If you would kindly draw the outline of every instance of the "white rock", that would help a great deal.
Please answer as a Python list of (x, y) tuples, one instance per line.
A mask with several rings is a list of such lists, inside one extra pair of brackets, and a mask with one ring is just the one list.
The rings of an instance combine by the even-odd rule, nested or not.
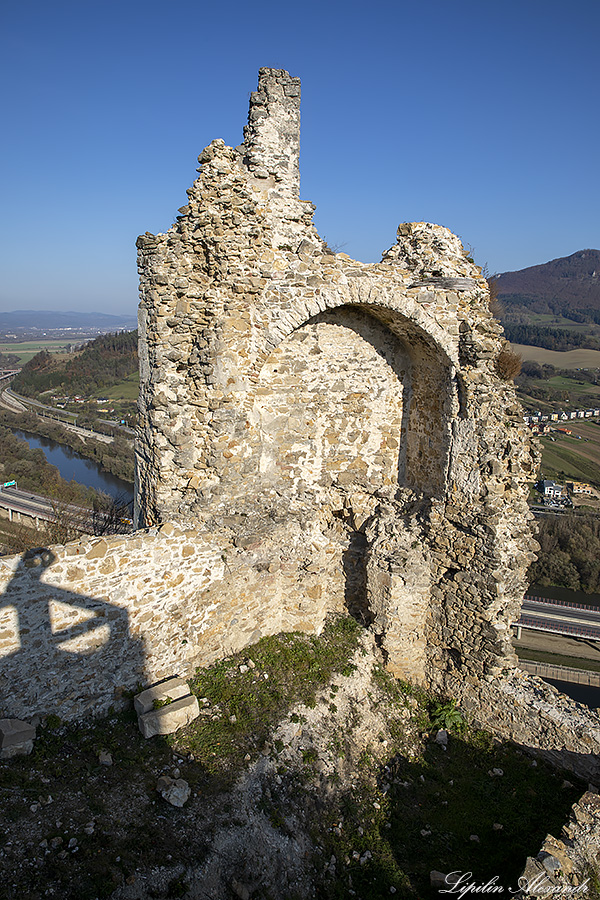
[(189, 695), (158, 709), (153, 709), (139, 716), (138, 721), (140, 730), (145, 738), (149, 738), (155, 735), (169, 734), (186, 725), (199, 716), (199, 709), (198, 702), (195, 696)]
[(140, 716), (153, 710), (155, 701), (165, 701), (169, 699), (175, 701), (190, 694), (189, 684), (179, 677), (172, 677), (158, 684), (151, 686), (134, 697), (134, 708), (136, 713)]
[(189, 798), (191, 793), (191, 789), (188, 783), (182, 779), (172, 779), (168, 776), (162, 776), (158, 779), (156, 789), (169, 804), (179, 808), (183, 807)]

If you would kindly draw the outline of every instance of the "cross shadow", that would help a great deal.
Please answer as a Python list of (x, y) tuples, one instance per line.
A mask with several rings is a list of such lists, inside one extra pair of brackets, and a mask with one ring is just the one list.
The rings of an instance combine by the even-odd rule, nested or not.
[(51, 550), (40, 548), (24, 552), (0, 600), (0, 715), (23, 718), (51, 713), (68, 720), (90, 711), (104, 713), (125, 690), (143, 681), (145, 656), (143, 640), (130, 634), (127, 611), (104, 598), (79, 594), (53, 585), (44, 577), (56, 559)]

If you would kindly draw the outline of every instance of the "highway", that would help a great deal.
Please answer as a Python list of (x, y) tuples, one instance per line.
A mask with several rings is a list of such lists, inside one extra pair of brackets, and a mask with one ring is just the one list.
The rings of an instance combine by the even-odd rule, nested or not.
[(600, 641), (600, 610), (580, 604), (570, 604), (563, 601), (540, 598), (534, 598), (526, 596), (524, 600), (520, 618), (515, 624), (519, 636), (520, 627)]
[(61, 411), (44, 405), (38, 401), (27, 399), (15, 393), (9, 388), (0, 391), (0, 405), (13, 412), (23, 412), (32, 411), (42, 418), (49, 418), (60, 423), (62, 427), (71, 432), (80, 436), (84, 442), (87, 437), (105, 444), (113, 443), (113, 437), (68, 423), (61, 415)]
[[(59, 501), (55, 501), (28, 491), (17, 490), (11, 487), (0, 490), (0, 507), (8, 511), (8, 517), (11, 522), (14, 515), (18, 517), (22, 515), (36, 520), (51, 521), (59, 517), (65, 516), (78, 529), (83, 533), (103, 533), (104, 527), (109, 526), (109, 533), (129, 533), (134, 530), (133, 525), (128, 512), (122, 511), (128, 517), (115, 519), (115, 511), (99, 512), (93, 513), (92, 509), (71, 505), (65, 505)], [(122, 514), (117, 510), (117, 517)]]
[[(9, 517), (12, 521), (13, 513), (18, 513), (36, 519), (47, 521), (55, 518), (58, 504), (42, 496), (12, 488), (5, 488), (0, 491), (0, 507), (9, 511)], [(89, 519), (90, 510), (74, 506), (68, 508), (69, 512), (83, 521)]]

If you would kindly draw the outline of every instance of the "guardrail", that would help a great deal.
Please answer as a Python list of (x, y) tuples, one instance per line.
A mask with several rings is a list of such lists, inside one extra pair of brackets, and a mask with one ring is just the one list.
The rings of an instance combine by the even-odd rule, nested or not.
[(531, 629), (577, 637), (585, 637), (596, 641), (600, 641), (600, 627), (597, 628), (545, 620), (541, 620), (533, 616), (522, 614), (519, 620), (515, 622), (513, 627), (523, 627)]
[(561, 681), (572, 683), (582, 684), (594, 687), (600, 687), (600, 673), (577, 669), (564, 666), (519, 659), (519, 667), (532, 674), (544, 678), (550, 678)]
[(539, 597), (531, 595), (525, 594), (524, 599), (533, 602), (561, 606), (567, 608), (589, 610), (591, 609), (598, 610), (598, 606), (591, 604), (585, 604), (573, 602), (550, 598)]

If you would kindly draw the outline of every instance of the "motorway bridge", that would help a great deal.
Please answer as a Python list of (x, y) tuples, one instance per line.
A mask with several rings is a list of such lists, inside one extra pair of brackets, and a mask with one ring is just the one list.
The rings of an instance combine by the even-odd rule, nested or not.
[(513, 624), (517, 631), (517, 639), (521, 638), (521, 629), (523, 628), (572, 637), (584, 638), (589, 640), (600, 641), (600, 608), (572, 602), (557, 600), (526, 595), (523, 602), (520, 619)]
[[(49, 521), (56, 518), (57, 504), (42, 496), (28, 492), (22, 491), (12, 487), (6, 488), (0, 489), (0, 509), (3, 515), (11, 521), (20, 521), (24, 518), (33, 519), (37, 528), (41, 521)], [(87, 513), (89, 519), (89, 509)]]

